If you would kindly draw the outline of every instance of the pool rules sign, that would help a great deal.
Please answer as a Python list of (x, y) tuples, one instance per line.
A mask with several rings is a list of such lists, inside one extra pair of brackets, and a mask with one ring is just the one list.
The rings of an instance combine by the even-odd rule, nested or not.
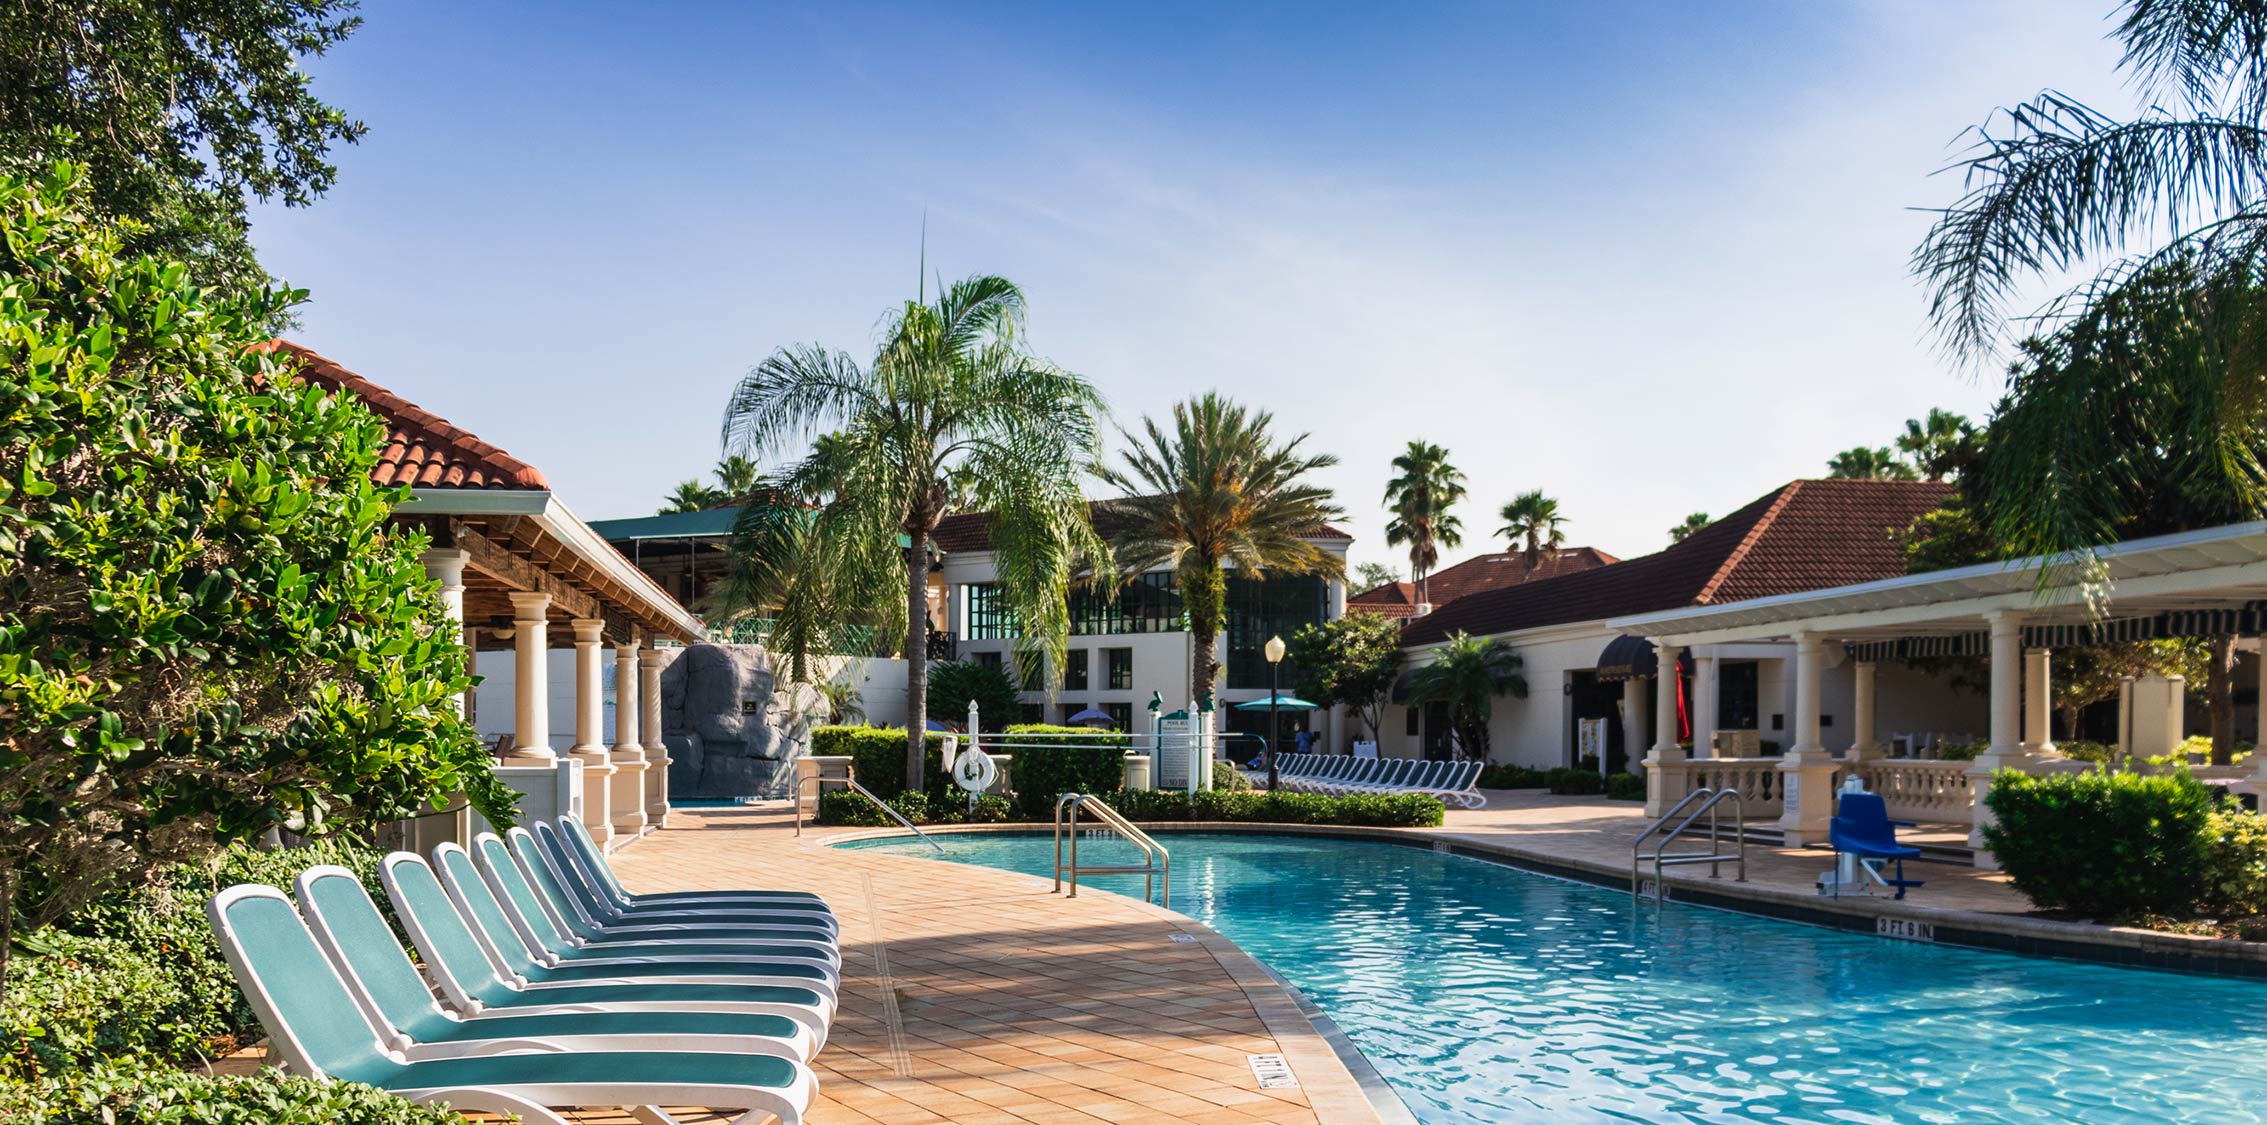
[(1248, 1063), (1261, 1089), (1297, 1088), (1299, 1083), (1283, 1055), (1279, 1053), (1248, 1054)]

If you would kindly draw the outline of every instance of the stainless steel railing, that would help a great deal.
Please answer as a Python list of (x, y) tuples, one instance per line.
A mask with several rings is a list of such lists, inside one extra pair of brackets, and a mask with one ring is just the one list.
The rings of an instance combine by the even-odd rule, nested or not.
[(803, 790), (804, 785), (831, 782), (843, 783), (851, 790), (865, 797), (885, 814), (913, 833), (941, 854), (944, 850), (938, 842), (921, 830), (886, 802), (872, 793), (856, 781), (854, 767), (845, 762), (845, 777), (827, 777), (816, 774), (798, 776), (793, 800), (795, 829), (794, 834), (798, 837), (802, 835), (803, 819), (802, 810)]
[[(1168, 850), (1097, 797), (1073, 792), (1062, 794), (1057, 800), (1054, 812), (1055, 890), (1062, 891), (1067, 873), (1069, 885), (1068, 898), (1076, 898), (1080, 874), (1143, 874), (1145, 879), (1144, 902), (1150, 901), (1160, 878), (1163, 884), (1163, 893), (1158, 897), (1159, 905), (1170, 908), (1170, 856)], [(1081, 865), (1078, 857), (1079, 817), (1082, 810), (1139, 848), (1144, 856), (1143, 864)], [(1069, 855), (1065, 862), (1066, 808)]]
[[(1669, 866), (1708, 863), (1712, 878), (1721, 878), (1720, 865), (1729, 861), (1737, 864), (1736, 881), (1746, 882), (1744, 805), (1738, 791), (1728, 787), (1716, 789), (1703, 788), (1694, 790), (1649, 825), (1633, 840), (1631, 888), (1633, 898), (1641, 896), (1644, 842), (1656, 835), (1661, 836), (1651, 855), (1657, 904), (1665, 900), (1665, 868)], [(1707, 851), (1670, 852), (1675, 841), (1702, 815), (1708, 815)], [(1728, 852), (1723, 849), (1718, 808), (1729, 801), (1735, 815), (1734, 848)], [(1671, 825), (1681, 812), (1685, 816)]]

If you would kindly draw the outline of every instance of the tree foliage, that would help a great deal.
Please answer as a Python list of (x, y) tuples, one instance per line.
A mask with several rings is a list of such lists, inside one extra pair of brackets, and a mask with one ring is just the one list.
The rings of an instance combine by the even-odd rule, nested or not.
[(1365, 562), (1354, 565), (1353, 583), (1358, 592), (1398, 583), (1401, 579), (1400, 571), (1389, 565), (1373, 562)]
[(88, 203), (101, 216), (138, 219), (146, 225), (124, 233), (126, 251), (188, 262), (191, 274), (204, 284), (256, 291), (268, 283), (248, 241), (247, 197), (303, 206), (330, 189), (335, 177), (330, 148), (358, 140), (365, 127), (316, 97), (299, 59), (325, 54), (360, 26), (352, 0), (218, 0), (190, 5), (141, 0), (0, 5), (0, 170), (30, 176), (60, 156), (83, 167)]
[(1525, 699), (1529, 688), (1522, 673), (1523, 660), (1507, 642), (1470, 636), (1460, 631), (1433, 653), (1429, 662), (1418, 667), (1410, 676), (1408, 698), (1411, 705), (1445, 704), (1458, 747), (1466, 757), (1485, 762), (1490, 752), (1489, 726), (1495, 699), (1505, 695)]
[(1385, 529), (1388, 545), (1408, 545), (1415, 599), (1419, 604), (1429, 601), (1428, 576), (1438, 563), (1440, 547), (1453, 548), (1461, 544), (1461, 520), (1450, 510), (1467, 495), (1464, 474), (1448, 462), (1448, 452), (1439, 445), (1413, 440), (1391, 463), (1397, 475), (1388, 482), (1383, 500), (1392, 515)]
[(1344, 559), (1306, 538), (1343, 513), (1328, 488), (1310, 482), (1310, 474), (1338, 463), (1333, 455), (1304, 453), (1305, 434), (1278, 441), (1270, 412), (1249, 410), (1211, 391), (1174, 407), (1170, 432), (1146, 417), (1140, 437), (1127, 432), (1121, 465), (1099, 467), (1102, 480), (1120, 489), (1124, 496), (1106, 503), (1120, 574), (1126, 581), (1154, 569), (1171, 568), (1176, 574), (1194, 650), (1190, 688), (1192, 700), (1209, 699), (1219, 673), (1214, 643), (1225, 619), (1226, 567), (1263, 580), (1270, 573), (1339, 575)]
[(1843, 479), (1911, 481), (1919, 478), (1913, 467), (1897, 459), (1888, 447), (1873, 447), (1857, 446), (1834, 455), (1827, 463), (1830, 478)]
[(1672, 543), (1681, 542), (1696, 532), (1704, 528), (1713, 522), (1710, 516), (1704, 512), (1689, 513), (1681, 523), (1669, 530), (1669, 536)]
[(1528, 569), (1532, 570), (1556, 558), (1566, 540), (1564, 528), (1568, 521), (1562, 512), (1558, 501), (1537, 490), (1518, 495), (1501, 509), (1500, 517), (1504, 522), (1496, 533), (1505, 538), (1512, 550), (1520, 553)]
[(1381, 730), (1383, 708), (1403, 666), (1399, 621), (1368, 613), (1352, 613), (1322, 624), (1303, 626), (1289, 641), (1289, 657), (1299, 676), (1298, 692), (1321, 706), (1346, 705), (1375, 739)]
[(971, 701), (979, 706), (979, 719), (988, 729), (1001, 730), (1009, 718), (1017, 714), (1018, 688), (1002, 665), (965, 661), (944, 661), (932, 666), (925, 717), (944, 722), (964, 721)]
[(386, 528), (395, 493), (370, 483), (386, 428), (361, 404), (294, 381), (288, 365), (257, 347), (260, 325), (297, 295), (279, 291), (221, 298), (196, 288), (182, 264), (119, 256), (119, 232), (87, 216), (84, 181), (62, 165), (36, 182), (0, 177), (0, 565), (0, 882), (25, 922), (47, 923), (114, 879), (276, 827), (308, 833), (410, 815), (462, 790), (491, 821), (509, 823), (511, 796), (489, 776), (485, 752), (450, 697), (469, 688), (460, 631), (446, 616), (418, 559), (424, 538)]

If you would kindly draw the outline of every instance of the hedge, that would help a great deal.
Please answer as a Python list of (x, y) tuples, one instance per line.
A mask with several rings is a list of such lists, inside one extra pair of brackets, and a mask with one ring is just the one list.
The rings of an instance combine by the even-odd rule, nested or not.
[(1092, 737), (1096, 732), (1083, 728), (1034, 724), (1007, 726), (1012, 746), (1011, 784), (1027, 816), (1050, 816), (1054, 800), (1064, 792), (1110, 792), (1123, 788), (1125, 752), (1131, 741), (1124, 736), (1105, 739)]
[(1593, 764), (1591, 768), (1567, 767), (1554, 768), (1544, 772), (1545, 785), (1553, 795), (1598, 795), (1606, 792), (1606, 783)]
[(1604, 794), (1610, 799), (1644, 801), (1647, 795), (1647, 779), (1646, 775), (1627, 773), (1615, 773), (1607, 777), (1604, 786)]
[(106, 1066), (20, 1084), (0, 1081), (0, 1121), (40, 1122), (44, 1125), (463, 1125), (465, 1119), (444, 1107), (420, 1105), (369, 1086), (286, 1075), (275, 1070), (234, 1077), (210, 1076), (165, 1067)]
[[(1000, 823), (1017, 819), (1016, 806), (1006, 797), (990, 794), (980, 795), (972, 807), (964, 794), (948, 794), (934, 799), (926, 794), (900, 793), (886, 799), (890, 806), (916, 824)], [(862, 795), (847, 790), (829, 789), (820, 795), (816, 820), (820, 824), (847, 826), (888, 826), (896, 823)]]
[(2248, 915), (2267, 910), (2267, 825), (2254, 813), (2220, 805), (2214, 790), (2184, 773), (2165, 775), (2110, 774), (2096, 771), (2035, 777), (2014, 771), (1995, 773), (1986, 802), (1997, 822), (1985, 828), (1985, 841), (2016, 888), (2041, 907), (2112, 921), (2155, 915), (2179, 918)]
[[(885, 799), (904, 793), (907, 733), (904, 728), (833, 725), (812, 730), (810, 753), (814, 756), (841, 756), (851, 758), (858, 783)], [(926, 758), (924, 768), (924, 789), (930, 796), (942, 796), (950, 782), (941, 765), (943, 735), (932, 731), (926, 735)]]
[(1547, 772), (1516, 765), (1489, 764), (1483, 767), (1477, 783), (1479, 789), (1533, 789), (1546, 788), (1548, 784)]
[[(1191, 795), (1176, 791), (1117, 790), (1103, 793), (1103, 799), (1127, 818), (1138, 822), (1186, 822), (1190, 821), (1394, 827), (1437, 827), (1443, 822), (1444, 806), (1437, 798), (1418, 794), (1360, 794), (1337, 796), (1310, 793), (1206, 790)], [(888, 802), (917, 824), (1006, 821), (1046, 822), (1053, 811), (1018, 818), (1005, 815), (1011, 806), (1001, 798), (985, 797), (978, 817), (967, 817), (965, 801), (941, 805), (925, 797), (901, 795)], [(862, 798), (843, 792), (829, 792), (820, 798), (819, 822), (832, 825), (880, 826), (894, 823)]]

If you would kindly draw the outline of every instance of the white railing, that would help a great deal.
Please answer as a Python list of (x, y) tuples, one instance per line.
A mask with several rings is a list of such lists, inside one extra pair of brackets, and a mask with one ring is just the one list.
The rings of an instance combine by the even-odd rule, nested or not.
[(1971, 823), (1973, 814), (1973, 786), (1967, 773), (1974, 763), (1962, 760), (1903, 760), (1870, 760), (1854, 767), (1868, 790), (1883, 796), (1888, 815), (1895, 819), (1930, 822)]
[(1783, 810), (1784, 793), (1778, 758), (1705, 758), (1690, 760), (1682, 765), (1684, 793), (1700, 789), (1729, 790), (1738, 794), (1740, 806), (1751, 821), (1765, 815), (1776, 816)]

